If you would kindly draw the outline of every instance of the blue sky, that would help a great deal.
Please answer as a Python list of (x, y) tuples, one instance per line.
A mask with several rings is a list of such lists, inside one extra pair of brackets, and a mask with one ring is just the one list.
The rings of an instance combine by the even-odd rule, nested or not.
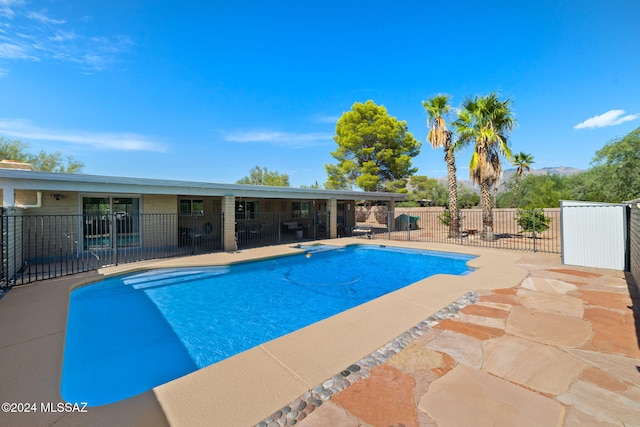
[[(29, 143), (32, 150), (59, 151), (85, 163), (84, 173), (231, 183), (243, 177), (256, 165), (289, 174), (292, 187), (326, 182), (325, 163), (333, 163), (335, 121), (355, 103), (370, 100), (386, 107), (390, 115), (405, 121), (416, 139), (426, 141), (426, 115), (420, 102), (438, 93), (449, 93), (455, 106), (467, 97), (496, 91), (513, 99), (518, 126), (510, 138), (512, 149), (533, 154), (536, 167), (566, 166), (587, 169), (597, 149), (640, 126), (640, 2), (636, 0), (581, 0), (524, 2), (509, 0), (438, 2), (424, 0), (386, 1), (219, 1), (201, 2), (49, 0), (0, 0), (0, 136)], [(437, 178), (447, 175), (442, 153), (425, 144), (414, 162), (419, 174)], [(467, 179), (469, 152), (458, 153), (458, 178)]]

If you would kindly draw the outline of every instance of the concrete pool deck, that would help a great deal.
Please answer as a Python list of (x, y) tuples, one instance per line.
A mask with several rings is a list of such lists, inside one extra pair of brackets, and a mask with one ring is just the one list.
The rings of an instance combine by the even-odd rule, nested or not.
[[(0, 426), (57, 425), (244, 426), (288, 420), (302, 426), (347, 425), (456, 425), (461, 420), (473, 420), (475, 426), (485, 410), (489, 421), (534, 420), (531, 425), (586, 425), (597, 420), (603, 425), (634, 425), (628, 419), (640, 420), (640, 359), (629, 292), (623, 273), (561, 266), (560, 256), (435, 244), (383, 242), (390, 245), (479, 255), (469, 264), (479, 269), (465, 277), (438, 275), (272, 341), (121, 402), (86, 409), (87, 413), (42, 412), (41, 404), (62, 402), (59, 391), (69, 292), (77, 286), (132, 269), (223, 264), (299, 252), (289, 245), (134, 264), (17, 287), (0, 300), (0, 401), (36, 404), (36, 413), (0, 413)], [(313, 411), (298, 411), (288, 405), (402, 334), (470, 291), (478, 292), (480, 301), (461, 310), (460, 317), (443, 320), (387, 361), (373, 368), (360, 380), (326, 400)], [(323, 242), (329, 244), (382, 244), (358, 239), (342, 239)], [(590, 406), (607, 416), (590, 413)], [(447, 399), (455, 394), (464, 398)]]

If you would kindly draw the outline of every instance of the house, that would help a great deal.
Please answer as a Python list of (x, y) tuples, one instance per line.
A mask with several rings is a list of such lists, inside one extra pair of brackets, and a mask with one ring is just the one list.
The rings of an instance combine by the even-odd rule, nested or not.
[(392, 209), (395, 202), (404, 200), (405, 194), (308, 189), (90, 175), (40, 172), (25, 164), (4, 161), (0, 165), (0, 188), (2, 200), (3, 270), (5, 279), (47, 264), (82, 262), (82, 267), (70, 267), (74, 270), (92, 268), (85, 265), (103, 265), (210, 251), (234, 251), (239, 248), (322, 238), (335, 238), (348, 234), (355, 222), (355, 203), (363, 199), (387, 203)]

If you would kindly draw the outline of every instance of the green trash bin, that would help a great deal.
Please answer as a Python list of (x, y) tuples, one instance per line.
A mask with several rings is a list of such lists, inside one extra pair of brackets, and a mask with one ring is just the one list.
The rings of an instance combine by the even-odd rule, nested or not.
[(414, 230), (419, 228), (418, 226), (418, 222), (420, 218), (421, 217), (415, 216), (410, 216), (410, 229)]
[(395, 225), (396, 225), (395, 229), (398, 231), (402, 231), (413, 230), (418, 229), (418, 222), (421, 217), (415, 216), (410, 216), (406, 214), (402, 214), (395, 218)]

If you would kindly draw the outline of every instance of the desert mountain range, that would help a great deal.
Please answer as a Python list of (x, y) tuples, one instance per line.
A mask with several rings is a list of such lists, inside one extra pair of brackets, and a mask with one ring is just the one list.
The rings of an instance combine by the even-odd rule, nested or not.
[[(529, 174), (538, 175), (556, 175), (565, 176), (574, 175), (581, 172), (584, 172), (584, 170), (571, 167), (560, 166), (558, 167), (548, 167), (537, 169), (531, 168), (525, 175)], [(504, 190), (503, 183), (507, 181), (510, 177), (516, 173), (516, 168), (512, 168), (503, 171), (503, 178), (500, 180), (501, 184), (499, 191)], [(470, 181), (466, 179), (461, 179), (459, 175), (458, 184), (470, 189), (475, 192), (479, 192), (479, 188)], [(439, 180), (446, 185), (448, 180), (446, 176), (439, 179)]]

